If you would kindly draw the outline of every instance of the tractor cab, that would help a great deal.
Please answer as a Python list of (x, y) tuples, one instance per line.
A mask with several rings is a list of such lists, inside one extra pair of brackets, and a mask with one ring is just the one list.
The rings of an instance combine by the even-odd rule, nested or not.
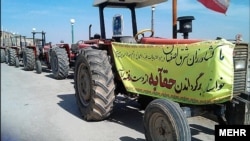
[[(154, 37), (154, 30), (152, 29), (145, 29), (138, 31), (137, 27), (136, 10), (138, 8), (142, 8), (155, 5), (160, 4), (167, 1), (168, 0), (114, 0), (95, 0), (93, 5), (99, 8), (100, 24), (101, 34), (97, 37), (100, 37), (100, 39), (105, 39), (104, 43), (109, 43), (108, 39), (106, 37), (106, 32), (104, 18), (105, 20), (104, 13), (104, 9), (107, 8), (120, 8), (129, 9), (131, 13), (132, 34), (134, 35), (130, 36), (126, 36), (122, 35), (123, 31), (123, 16), (118, 14), (113, 16), (112, 22), (113, 32), (112, 30), (113, 35), (111, 41), (120, 42), (130, 43), (151, 44), (186, 44), (193, 43), (201, 41), (202, 40), (192, 39), (188, 39), (188, 33), (192, 31), (192, 20), (194, 20), (194, 16), (188, 16), (180, 17), (176, 20), (179, 21), (180, 25), (179, 33), (183, 33), (184, 39), (173, 39), (158, 37)], [(97, 38), (90, 37), (90, 39), (95, 39)], [(85, 43), (89, 44), (89, 40)]]
[(12, 45), (11, 48), (16, 48), (21, 49), (26, 46), (26, 36), (18, 35), (13, 36), (15, 37), (11, 37), (11, 41)]
[(9, 38), (11, 38), (11, 47), (16, 47), (17, 45), (17, 37), (19, 36), (14, 36)]
[[(162, 3), (168, 1), (166, 0), (120, 0), (95, 0), (93, 4), (93, 6), (97, 7), (99, 8), (100, 24), (101, 33), (100, 36), (101, 39), (107, 39), (106, 36), (106, 32), (104, 18), (105, 20), (104, 13), (104, 9), (107, 8), (122, 8), (129, 9), (131, 14), (132, 34), (134, 35), (130, 36), (124, 36), (122, 35), (123, 29), (123, 19), (122, 15), (116, 15), (114, 16), (112, 21), (113, 25), (112, 34), (113, 32), (112, 41), (121, 42), (131, 42), (136, 43), (136, 41), (135, 36), (136, 38), (142, 33), (138, 33), (137, 26), (136, 13), (136, 9), (154, 5)], [(145, 32), (151, 32), (151, 36), (153, 36), (153, 32), (155, 31), (149, 30), (142, 30)]]
[(26, 45), (26, 37), (21, 35), (16, 35), (12, 37), (11, 38), (11, 45), (7, 52), (8, 54), (5, 60), (6, 60), (6, 63), (9, 63), (10, 66), (14, 66), (19, 67), (19, 61), (23, 59), (21, 59), (22, 57), (23, 49)]
[[(33, 36), (33, 45), (36, 46), (36, 47), (39, 51), (40, 54), (37, 54), (41, 57), (40, 55), (43, 55), (43, 53), (48, 52), (51, 47), (51, 44), (50, 43), (46, 43), (46, 38), (45, 36), (46, 32), (42, 31), (43, 32), (38, 32), (34, 31), (32, 32)], [(36, 34), (41, 34), (42, 38), (40, 39), (36, 38)]]
[[(32, 32), (31, 32), (33, 36), (33, 45), (30, 45), (26, 46), (24, 53), (23, 62), (24, 66), (24, 70), (25, 70), (29, 71), (34, 70), (35, 67), (37, 72), (39, 75), (42, 71), (42, 64), (45, 64), (50, 70), (49, 57), (49, 52), (50, 52), (52, 47), (51, 44), (52, 43), (46, 43), (45, 34), (47, 34), (43, 31), (39, 32), (34, 31), (36, 30), (34, 28)], [(36, 38), (36, 34), (39, 34), (43, 37), (39, 38)]]
[(19, 43), (20, 47), (20, 48), (18, 52), (18, 56), (21, 55), (22, 57), (23, 48), (27, 47), (26, 46), (26, 36), (22, 36), (20, 35), (15, 37), (20, 39), (19, 40), (20, 44)]

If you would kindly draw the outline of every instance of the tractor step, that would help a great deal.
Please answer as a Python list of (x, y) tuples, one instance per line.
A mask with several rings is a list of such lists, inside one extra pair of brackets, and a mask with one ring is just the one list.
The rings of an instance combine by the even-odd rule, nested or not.
[(227, 106), (226, 115), (228, 124), (234, 125), (238, 124), (239, 125), (250, 125), (250, 92), (244, 92), (246, 93), (242, 93), (238, 96), (236, 96), (233, 98), (233, 102), (228, 103)]

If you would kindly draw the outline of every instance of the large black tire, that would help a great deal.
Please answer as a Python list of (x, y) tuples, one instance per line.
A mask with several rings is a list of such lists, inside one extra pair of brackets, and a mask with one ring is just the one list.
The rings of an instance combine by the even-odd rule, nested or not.
[(39, 74), (43, 73), (42, 72), (42, 65), (40, 60), (36, 60), (35, 64), (36, 66), (36, 72)]
[(1, 49), (1, 63), (4, 63), (6, 61), (5, 58), (5, 50), (3, 49)]
[(191, 141), (191, 135), (189, 125), (184, 113), (178, 104), (175, 103), (169, 100), (163, 99), (156, 99), (151, 102), (147, 107), (145, 111), (143, 122), (144, 122), (145, 136), (147, 141), (160, 141), (164, 140), (171, 141)]
[(15, 60), (15, 65), (17, 68), (21, 65), (20, 64), (18, 57), (16, 57)]
[(8, 56), (9, 55), (6, 55), (5, 58), (5, 63), (8, 64), (8, 59), (9, 61)]
[(9, 61), (8, 59), (9, 63), (9, 66), (14, 66), (15, 65), (16, 57), (16, 53), (15, 49), (11, 48), (9, 48), (8, 57)]
[(57, 47), (53, 48), (53, 49), (51, 53), (51, 66), (52, 72), (55, 78), (58, 79), (64, 79), (68, 77), (69, 67), (69, 58), (67, 53), (65, 49), (64, 48)]
[(77, 58), (76, 63), (74, 75), (75, 93), (78, 106), (82, 114), (84, 120), (91, 121), (98, 121), (103, 120), (110, 116), (113, 110), (113, 106), (115, 98), (114, 89), (115, 91), (114, 77), (108, 57), (107, 52), (103, 50), (98, 50), (90, 47), (88, 48), (84, 48), (81, 52)]
[(8, 57), (9, 59), (8, 54), (9, 50), (10, 49), (6, 48), (5, 53), (5, 63), (8, 64), (9, 62), (9, 60)]
[(29, 71), (30, 71), (34, 70), (35, 66), (35, 56), (34, 52), (32, 48), (25, 48), (23, 54), (23, 60), (24, 70)]

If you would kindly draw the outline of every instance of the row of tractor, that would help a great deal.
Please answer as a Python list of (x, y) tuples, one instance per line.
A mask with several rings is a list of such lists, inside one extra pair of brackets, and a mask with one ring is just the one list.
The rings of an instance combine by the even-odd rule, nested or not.
[[(82, 47), (79, 42), (71, 45), (71, 48), (69, 44), (59, 43), (54, 45), (50, 42), (46, 44), (46, 35), (45, 37), (46, 32), (42, 31), (43, 32), (33, 32), (33, 43), (29, 45), (26, 41), (26, 37), (20, 35), (11, 37), (11, 46), (1, 46), (1, 63), (5, 63), (4, 62), (10, 66), (20, 67), (21, 63), (25, 71), (31, 71), (35, 70), (38, 74), (42, 73), (44, 67), (52, 71), (53, 75), (55, 79), (63, 79), (67, 78), (70, 68), (74, 66), (74, 62), (75, 62), (78, 51), (76, 51)], [(41, 39), (36, 37), (37, 33), (41, 35)]]
[[(39, 44), (21, 46), (12, 46), (5, 49), (5, 51), (1, 51), (1, 59), (5, 58), (2, 52), (7, 53), (6, 62), (10, 65), (19, 66), (19, 61), (23, 62), (24, 70), (30, 71), (34, 70), (38, 73), (42, 73), (43, 65), (52, 71), (54, 78), (59, 79), (67, 78), (69, 69), (73, 67), (74, 75), (74, 85), (77, 104), (84, 120), (89, 121), (99, 121), (107, 119), (112, 113), (115, 103), (116, 97), (121, 94), (127, 97), (135, 98), (140, 105), (145, 110), (143, 120), (145, 131), (145, 136), (148, 141), (170, 140), (171, 141), (191, 141), (191, 133), (187, 118), (193, 116), (201, 115), (205, 112), (214, 114), (218, 118), (218, 123), (231, 125), (235, 124), (246, 125), (250, 125), (250, 93), (248, 88), (250, 79), (250, 52), (249, 43), (244, 43), (239, 40), (240, 36), (234, 41), (230, 41), (220, 38), (210, 40), (188, 39), (188, 33), (192, 31), (192, 24), (193, 16), (179, 17), (180, 27), (179, 33), (183, 33), (184, 39), (173, 39), (158, 37), (154, 37), (154, 29), (148, 29), (137, 31), (136, 9), (150, 6), (166, 2), (167, 0), (95, 0), (93, 5), (99, 8), (100, 26), (101, 33), (91, 37), (91, 24), (89, 27), (89, 39), (85, 40), (81, 40), (74, 44), (60, 43), (54, 45), (45, 42), (45, 32), (32, 32), (34, 40), (37, 33), (42, 35), (41, 43)], [(129, 36), (122, 35), (123, 25), (123, 16), (115, 14), (113, 20), (113, 36), (110, 38), (106, 38), (104, 8), (122, 8), (130, 10), (133, 35)], [(146, 37), (148, 32), (151, 33)]]

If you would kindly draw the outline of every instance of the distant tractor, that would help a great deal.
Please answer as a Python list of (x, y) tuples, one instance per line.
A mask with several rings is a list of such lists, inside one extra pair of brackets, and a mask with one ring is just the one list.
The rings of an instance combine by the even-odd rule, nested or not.
[(5, 59), (9, 62), (7, 62), (10, 66), (14, 66), (19, 67), (20, 65), (20, 61), (22, 61), (23, 53), (23, 51), (26, 45), (26, 37), (21, 35), (17, 35), (13, 37), (11, 37), (12, 46), (9, 47), (7, 53), (8, 51), (8, 56), (7, 58), (9, 59)]
[(6, 56), (7, 52), (6, 54), (7, 50), (6, 52), (7, 48), (5, 44), (5, 38), (2, 38), (2, 34), (3, 34), (1, 30), (0, 35), (1, 39), (3, 39), (1, 45), (0, 43), (0, 47), (1, 51), (0, 49), (1, 53), (1, 63), (7, 62), (6, 61)]
[[(219, 124), (250, 124), (249, 113), (246, 112), (250, 105), (250, 92), (246, 91), (248, 77), (250, 72), (249, 47), (247, 43), (241, 43), (237, 41), (232, 43), (223, 39), (211, 40), (188, 39), (187, 33), (193, 31), (190, 22), (194, 17), (188, 17), (180, 18), (181, 22), (188, 21), (184, 23), (179, 31), (185, 35), (185, 39), (170, 39), (158, 37), (154, 37), (154, 29), (147, 29), (137, 32), (137, 25), (135, 9), (155, 5), (168, 0), (145, 0), (141, 1), (135, 0), (124, 1), (116, 0), (95, 0), (93, 5), (99, 8), (100, 18), (100, 27), (101, 33), (98, 37), (83, 41), (77, 45), (82, 47), (78, 52), (74, 70), (74, 84), (76, 101), (84, 120), (89, 121), (98, 121), (106, 119), (111, 115), (114, 105), (114, 100), (118, 94), (136, 97), (138, 101), (145, 109), (143, 120), (145, 131), (145, 136), (148, 141), (157, 141), (161, 140), (178, 141), (191, 141), (191, 133), (187, 118), (196, 115), (201, 115), (200, 111), (212, 111), (218, 118)], [(132, 28), (133, 36), (122, 36), (122, 17), (118, 15), (113, 17), (113, 37), (109, 39), (106, 38), (106, 34), (104, 21), (104, 9), (109, 7), (130, 9), (131, 13)], [(146, 32), (150, 32), (149, 37), (145, 37)]]
[[(63, 79), (67, 77), (69, 73), (70, 69), (74, 70), (75, 64), (76, 59), (81, 49), (86, 48), (84, 47), (89, 46), (89, 44), (85, 44), (83, 40), (80, 40), (75, 43), (70, 44), (62, 42), (54, 45), (54, 46), (50, 55), (50, 59), (51, 67), (53, 73), (56, 79)], [(96, 35), (93, 37), (92, 38), (90, 33), (89, 36), (90, 39), (100, 39), (100, 35)], [(89, 33), (91, 32), (91, 24), (89, 27)]]
[(53, 74), (56, 79), (64, 79), (68, 77), (68, 75), (70, 67), (70, 52), (68, 44), (66, 44), (60, 43), (62, 44), (58, 44), (54, 45), (51, 51), (50, 55), (50, 59), (51, 69)]
[(1, 48), (1, 63), (4, 63), (6, 60), (6, 56), (5, 47), (3, 46), (1, 46), (0, 50)]
[(9, 59), (6, 59), (8, 64), (11, 66), (14, 66), (16, 61), (16, 50), (19, 50), (17, 49), (21, 47), (19, 46), (17, 46), (17, 36), (13, 37), (10, 37), (11, 41), (11, 46), (8, 48), (7, 53), (7, 58)]
[[(34, 70), (35, 69), (38, 74), (42, 73), (42, 67), (46, 65), (47, 69), (52, 70), (53, 74), (56, 79), (62, 79), (67, 78), (68, 74), (69, 66), (69, 56), (68, 51), (61, 47), (61, 45), (51, 45), (51, 43), (46, 43), (45, 32), (38, 32), (32, 31), (33, 37), (33, 44), (35, 45), (27, 46), (24, 55), (24, 69), (30, 71)], [(43, 35), (41, 39), (36, 39), (34, 35), (39, 34)]]
[[(32, 32), (33, 34), (33, 45), (30, 45), (26, 46), (23, 57), (24, 69), (24, 70), (31, 71), (35, 69), (36, 69), (37, 73), (41, 73), (42, 72), (42, 68), (41, 63), (39, 59), (42, 57), (43, 53), (43, 48), (45, 48), (46, 52), (47, 53), (50, 48), (50, 45), (46, 45), (45, 47), (45, 32), (41, 31), (43, 32)], [(35, 38), (35, 34), (38, 34), (36, 33), (42, 34), (42, 39), (37, 39)], [(47, 57), (46, 61), (49, 62)], [(49, 66), (48, 66), (49, 68), (51, 67)]]
[(3, 46), (0, 47), (1, 51), (1, 63), (2, 63), (6, 62), (7, 64), (7, 48), (9, 47)]
[(54, 76), (58, 79), (63, 79), (67, 77), (69, 73), (70, 69), (74, 69), (75, 65), (76, 58), (79, 53), (80, 49), (85, 48), (85, 46), (87, 45), (83, 44), (83, 40), (79, 40), (77, 43), (73, 44), (63, 43), (59, 43), (53, 46), (50, 56), (51, 69)]

